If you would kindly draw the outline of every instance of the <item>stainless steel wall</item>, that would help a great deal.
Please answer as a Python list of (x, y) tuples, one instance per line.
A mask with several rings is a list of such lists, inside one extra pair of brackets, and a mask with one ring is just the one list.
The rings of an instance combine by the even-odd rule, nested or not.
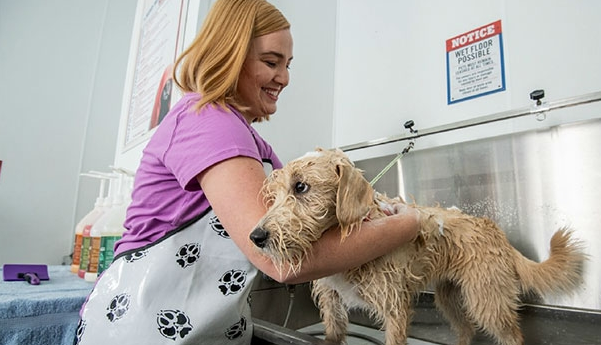
[[(376, 189), (391, 196), (402, 195), (408, 202), (413, 200), (423, 205), (457, 206), (465, 212), (477, 216), (487, 216), (495, 221), (503, 228), (512, 244), (526, 256), (537, 261), (547, 259), (551, 235), (560, 227), (569, 226), (575, 230), (575, 236), (584, 242), (590, 258), (586, 265), (585, 282), (580, 290), (572, 296), (552, 296), (544, 299), (541, 304), (546, 305), (601, 310), (601, 211), (597, 203), (601, 196), (601, 119), (581, 123), (557, 126), (546, 129), (420, 150), (418, 138), (414, 150), (408, 154), (375, 185)], [(393, 159), (392, 155), (354, 162), (364, 171), (368, 181)]]

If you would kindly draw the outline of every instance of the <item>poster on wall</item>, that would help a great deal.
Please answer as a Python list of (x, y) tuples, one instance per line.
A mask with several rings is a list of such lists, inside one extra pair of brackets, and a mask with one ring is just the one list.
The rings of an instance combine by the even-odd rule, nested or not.
[(146, 1), (148, 8), (144, 10), (135, 61), (133, 83), (129, 103), (123, 152), (146, 140), (151, 130), (157, 126), (169, 110), (172, 104), (176, 102), (179, 96), (175, 91), (172, 75), (174, 62), (181, 48), (181, 41), (187, 0), (152, 0)]
[(447, 103), (451, 104), (506, 90), (505, 77), (501, 20), (493, 22), (446, 40), (447, 86)]

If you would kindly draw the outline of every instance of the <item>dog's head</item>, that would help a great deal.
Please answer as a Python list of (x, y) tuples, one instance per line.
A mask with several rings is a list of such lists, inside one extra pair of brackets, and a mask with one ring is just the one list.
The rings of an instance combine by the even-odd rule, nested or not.
[(275, 170), (267, 179), (264, 186), (265, 201), (269, 209), (249, 236), (252, 241), (278, 264), (288, 263), (293, 269), (298, 269), (303, 259), (310, 251), (312, 243), (319, 239), (325, 231), (339, 224), (341, 231), (341, 240), (345, 238), (354, 228), (358, 227), (371, 210), (377, 207), (374, 201), (374, 191), (363, 176), (362, 171), (357, 168), (341, 150), (318, 150), (290, 162), (280, 170)]

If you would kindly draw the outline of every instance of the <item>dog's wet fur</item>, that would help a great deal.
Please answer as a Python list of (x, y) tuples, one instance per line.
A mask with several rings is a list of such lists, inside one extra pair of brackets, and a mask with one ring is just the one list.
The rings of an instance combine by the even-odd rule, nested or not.
[[(518, 320), (519, 297), (529, 292), (543, 296), (551, 294), (568, 294), (574, 291), (582, 281), (583, 264), (586, 259), (582, 243), (573, 238), (573, 232), (567, 228), (559, 229), (551, 238), (549, 259), (539, 264), (521, 255), (508, 241), (503, 231), (492, 220), (467, 215), (455, 208), (425, 207), (414, 205), (406, 205), (420, 211), (418, 237), (393, 252), (354, 269), (313, 281), (313, 295), (325, 325), (327, 341), (344, 342), (348, 319), (347, 309), (360, 308), (368, 312), (375, 321), (382, 323), (386, 333), (386, 345), (405, 344), (412, 311), (412, 302), (418, 293), (429, 287), (434, 287), (436, 305), (457, 333), (457, 344), (468, 345), (477, 331), (484, 331), (502, 345), (520, 345), (524, 343)], [(280, 267), (289, 267), (292, 274), (299, 269), (304, 259), (311, 255), (312, 243), (318, 240), (325, 231), (338, 227), (342, 240), (353, 231), (359, 231), (363, 221), (386, 216), (382, 208), (403, 202), (401, 198), (389, 198), (374, 191), (363, 175), (341, 150), (319, 150), (290, 162), (282, 169), (274, 171), (265, 182), (264, 190), (268, 211), (251, 234), (251, 240)]]

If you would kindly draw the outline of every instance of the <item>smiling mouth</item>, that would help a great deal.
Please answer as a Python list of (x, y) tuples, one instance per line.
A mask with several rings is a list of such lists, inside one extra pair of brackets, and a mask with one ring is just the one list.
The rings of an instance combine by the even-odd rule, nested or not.
[(273, 99), (276, 100), (278, 99), (279, 91), (281, 90), (277, 89), (272, 89), (262, 88), (263, 91)]

